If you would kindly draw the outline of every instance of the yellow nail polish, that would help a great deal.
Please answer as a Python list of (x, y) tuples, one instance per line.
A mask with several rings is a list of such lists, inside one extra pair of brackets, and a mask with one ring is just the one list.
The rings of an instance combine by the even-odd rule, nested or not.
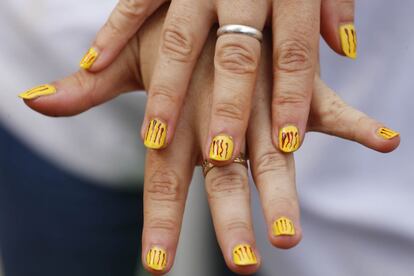
[(147, 265), (152, 269), (157, 271), (161, 271), (165, 269), (167, 264), (167, 254), (165, 250), (158, 247), (152, 247), (147, 254), (146, 259)]
[(90, 69), (98, 57), (99, 53), (97, 52), (95, 48), (90, 48), (83, 58), (82, 59), (80, 63), (80, 67), (86, 70)]
[(295, 152), (293, 151), (299, 150), (298, 149), (300, 145), (300, 137), (298, 128), (292, 125), (284, 127), (279, 131), (279, 147), (281, 151), (288, 153)]
[(281, 217), (274, 222), (273, 227), (273, 232), (274, 236), (294, 236), (295, 234), (295, 230), (293, 222), (289, 219), (285, 217)]
[(377, 129), (377, 134), (381, 137), (387, 140), (389, 140), (400, 135), (399, 133), (393, 130), (384, 127)]
[(57, 91), (55, 87), (51, 85), (47, 84), (45, 85), (41, 85), (31, 89), (25, 92), (20, 94), (19, 97), (26, 100), (30, 100), (43, 96), (51, 95), (56, 93)]
[(257, 264), (257, 259), (254, 252), (249, 244), (242, 244), (237, 246), (233, 249), (233, 260), (236, 265), (240, 266), (244, 266), (253, 265)]
[(357, 37), (354, 24), (344, 24), (339, 27), (341, 43), (343, 52), (350, 58), (355, 59), (357, 56)]
[(167, 125), (160, 120), (156, 119), (153, 119), (149, 124), (146, 132), (145, 137), (144, 143), (147, 148), (152, 149), (160, 149), (164, 147), (166, 143), (167, 131)]
[(210, 149), (210, 153), (209, 155), (211, 160), (220, 161), (226, 161), (230, 160), (233, 154), (234, 145), (232, 137), (227, 135), (219, 135), (214, 137), (211, 143)]

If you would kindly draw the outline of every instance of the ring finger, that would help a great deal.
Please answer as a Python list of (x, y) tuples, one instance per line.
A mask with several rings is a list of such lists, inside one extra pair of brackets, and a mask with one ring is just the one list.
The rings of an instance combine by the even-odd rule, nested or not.
[(224, 167), (215, 167), (209, 171), (206, 177), (206, 187), (210, 208), (212, 215), (217, 238), (225, 260), (229, 268), (236, 273), (247, 274), (252, 274), (258, 269), (260, 262), (255, 243), (250, 206), (250, 192), (248, 182), (248, 176), (246, 168), (240, 164), (235, 163)]

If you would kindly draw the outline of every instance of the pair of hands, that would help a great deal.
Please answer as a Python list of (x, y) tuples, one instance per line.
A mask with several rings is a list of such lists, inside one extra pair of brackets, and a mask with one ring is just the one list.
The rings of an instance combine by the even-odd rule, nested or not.
[[(286, 152), (296, 151), (304, 139), (312, 96), (312, 89), (318, 62), (317, 58), (320, 32), (334, 51), (352, 58), (356, 58), (356, 34), (353, 26), (354, 16), (354, 0), (256, 0), (252, 1), (232, 0), (223, 1), (219, 0), (195, 1), (191, 0), (120, 0), (107, 22), (97, 36), (90, 50), (81, 63), (82, 67), (92, 72), (100, 72), (113, 62), (131, 38), (148, 18), (153, 13), (164, 3), (171, 2), (162, 31), (160, 44), (152, 79), (148, 86), (149, 96), (141, 134), (147, 147), (154, 149), (166, 148), (172, 141), (194, 67), (203, 48), (210, 30), (214, 23), (218, 22), (221, 26), (229, 24), (243, 24), (263, 31), (266, 24), (272, 26), (274, 86), (271, 99), (272, 103), (272, 141), (276, 148)], [(228, 165), (241, 151), (248, 124), (259, 67), (261, 52), (260, 42), (251, 37), (237, 34), (228, 34), (217, 39), (215, 54), (215, 75), (209, 126), (202, 156), (218, 165)], [(223, 137), (229, 141), (231, 150), (227, 156), (221, 157), (210, 153), (210, 149), (215, 140)], [(156, 123), (164, 129), (163, 136), (155, 143), (147, 140), (148, 132)], [(296, 137), (295, 142), (290, 146), (283, 145), (282, 136), (290, 132)]]
[[(215, 36), (212, 32), (197, 63), (176, 129), (175, 138), (167, 148), (161, 151), (148, 150), (145, 171), (144, 202), (144, 221), (142, 254), (145, 267), (154, 274), (163, 274), (170, 270), (173, 264), (180, 231), (186, 198), (194, 167), (203, 160), (203, 150), (207, 138), (210, 113), (213, 109), (214, 87), (213, 59)], [(271, 43), (270, 34), (266, 32), (262, 48), (262, 55), (258, 71), (258, 80), (252, 101), (252, 110), (246, 136), (242, 137), (242, 150), (247, 150), (250, 160), (252, 175), (259, 192), (268, 228), (268, 238), (273, 245), (280, 248), (290, 248), (301, 240), (300, 212), (295, 186), (294, 155), (282, 153), (272, 145), (271, 109), (272, 85)], [(162, 9), (148, 20), (139, 33), (135, 34), (113, 63), (100, 72), (92, 73), (83, 70), (43, 88), (31, 90), (34, 96), (42, 96), (25, 102), (34, 110), (50, 116), (66, 116), (75, 115), (111, 99), (125, 92), (148, 88), (153, 81), (157, 65), (153, 62), (159, 54), (160, 36), (166, 9)], [(248, 177), (247, 169), (237, 163), (222, 167), (216, 167), (205, 177), (206, 189), (218, 240), (227, 264), (231, 270), (243, 274), (252, 274), (260, 267), (260, 255), (255, 243), (250, 207)], [(377, 151), (387, 152), (397, 148), (400, 138), (385, 139), (377, 134), (383, 125), (347, 105), (315, 75), (309, 120), (305, 130), (322, 132), (358, 142)]]

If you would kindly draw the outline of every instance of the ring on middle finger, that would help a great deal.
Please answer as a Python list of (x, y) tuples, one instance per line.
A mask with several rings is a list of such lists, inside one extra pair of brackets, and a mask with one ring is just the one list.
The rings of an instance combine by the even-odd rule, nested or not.
[(217, 36), (219, 37), (226, 34), (241, 34), (246, 35), (252, 37), (256, 39), (260, 42), (262, 42), (263, 38), (263, 33), (259, 30), (255, 28), (249, 26), (236, 24), (228, 24), (230, 25), (225, 25), (220, 27), (217, 32)]

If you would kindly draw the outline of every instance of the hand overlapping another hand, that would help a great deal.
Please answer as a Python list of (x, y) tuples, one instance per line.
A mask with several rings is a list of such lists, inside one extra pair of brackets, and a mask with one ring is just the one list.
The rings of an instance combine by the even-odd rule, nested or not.
[[(212, 32), (198, 62), (185, 99), (180, 119), (177, 124), (175, 137), (167, 148), (160, 151), (148, 151), (146, 164), (144, 196), (143, 264), (153, 273), (161, 274), (167, 272), (173, 265), (189, 183), (195, 166), (201, 163), (209, 131), (209, 115), (213, 107), (214, 49), (215, 36)], [(254, 181), (258, 189), (268, 227), (268, 235), (271, 243), (280, 248), (289, 248), (297, 244), (301, 237), (299, 206), (296, 194), (293, 154), (283, 154), (272, 145), (271, 109), (272, 83), (271, 43), (267, 32), (263, 44), (257, 84), (253, 98), (251, 114), (246, 136), (241, 139), (241, 150), (248, 154)], [(107, 69), (97, 73), (81, 71), (52, 85), (57, 93), (25, 102), (34, 110), (52, 116), (68, 116), (77, 114), (111, 99), (123, 93), (149, 87), (152, 82), (156, 66), (153, 62), (158, 54), (157, 50), (165, 10), (153, 16)], [(218, 240), (227, 264), (235, 273), (250, 274), (257, 270), (260, 264), (260, 255), (256, 247), (250, 211), (248, 177), (247, 170), (239, 164), (231, 164), (224, 167), (215, 167), (206, 175), (206, 189)], [(400, 138), (385, 139), (376, 133), (383, 125), (347, 105), (315, 75), (315, 80), (307, 130), (321, 132), (355, 141), (378, 151), (387, 152), (397, 148)]]
[[(273, 32), (272, 42), (274, 83), (272, 97), (272, 141), (275, 147), (287, 152), (296, 151), (303, 141), (308, 118), (315, 72), (317, 65), (317, 55), (320, 33), (336, 52), (352, 58), (356, 58), (356, 35), (354, 25), (354, 1), (330, 0), (259, 0), (251, 1), (229, 0), (224, 1), (216, 0), (197, 1), (189, 0), (120, 0), (107, 22), (98, 34), (90, 50), (81, 63), (82, 67), (93, 72), (99, 72), (113, 62), (118, 54), (150, 15), (166, 2), (171, 2), (161, 33), (161, 41), (157, 46), (158, 52), (152, 80), (148, 87), (148, 99), (145, 119), (142, 128), (142, 137), (147, 137), (147, 129), (154, 123), (162, 124), (164, 135), (158, 144), (146, 141), (147, 148), (158, 149), (167, 147), (172, 141), (194, 67), (200, 54), (212, 25), (217, 22), (221, 26), (232, 24), (240, 24), (262, 31), (266, 23), (272, 26)], [(248, 123), (261, 52), (260, 42), (256, 39), (245, 35), (231, 33), (218, 38), (215, 53), (215, 72), (210, 124), (206, 126), (209, 130), (203, 153), (205, 158), (219, 165), (229, 164), (241, 151)], [(232, 150), (228, 155), (223, 158), (208, 154), (210, 147), (219, 136), (228, 140)], [(296, 136), (295, 147), (283, 147), (281, 140), (289, 130)]]

